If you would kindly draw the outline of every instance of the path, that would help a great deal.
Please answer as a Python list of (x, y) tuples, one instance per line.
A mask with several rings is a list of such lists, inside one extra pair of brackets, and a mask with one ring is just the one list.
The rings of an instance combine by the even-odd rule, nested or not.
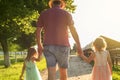
[[(91, 71), (92, 70), (92, 66), (84, 61), (79, 57), (75, 55), (71, 55), (73, 56), (70, 56), (70, 61), (68, 71), (68, 80), (89, 80)], [(41, 74), (43, 78), (43, 80), (47, 80), (47, 71), (46, 70), (42, 73)], [(59, 80), (59, 75), (58, 70), (56, 76), (57, 74), (57, 80)]]

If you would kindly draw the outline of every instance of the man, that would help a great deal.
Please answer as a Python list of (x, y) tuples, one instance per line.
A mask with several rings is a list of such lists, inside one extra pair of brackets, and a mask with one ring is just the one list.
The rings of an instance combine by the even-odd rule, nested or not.
[(77, 45), (77, 50), (79, 55), (83, 54), (82, 53), (82, 50), (80, 45), (79, 38), (74, 26), (74, 21), (73, 23), (72, 16), (66, 11), (62, 9), (66, 6), (65, 5), (64, 1), (60, 0), (50, 0), (49, 3), (50, 9), (47, 10), (42, 12), (37, 22), (37, 29), (36, 33), (37, 37), (38, 51), (40, 55), (43, 49), (41, 42), (41, 35), (40, 35), (42, 28), (44, 31), (44, 38), (43, 42), (44, 50), (44, 54), (46, 59), (48, 71), (48, 80), (55, 80), (56, 78), (56, 64), (58, 64), (59, 68), (60, 76), (60, 80), (67, 80), (67, 75), (68, 61), (70, 50), (70, 46), (68, 38), (68, 29), (69, 29)]

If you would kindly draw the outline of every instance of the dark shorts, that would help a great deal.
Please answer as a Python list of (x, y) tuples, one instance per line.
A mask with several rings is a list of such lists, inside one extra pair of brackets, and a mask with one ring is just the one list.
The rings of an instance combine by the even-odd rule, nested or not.
[(69, 58), (70, 51), (70, 47), (62, 46), (54, 46), (50, 45), (48, 46), (44, 46), (44, 55), (46, 59), (47, 65), (47, 67), (55, 67), (58, 62), (58, 66), (61, 68), (68, 68)]

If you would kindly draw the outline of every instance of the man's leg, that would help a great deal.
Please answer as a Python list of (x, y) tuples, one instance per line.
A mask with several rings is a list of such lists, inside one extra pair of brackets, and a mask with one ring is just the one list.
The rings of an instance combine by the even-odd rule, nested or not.
[(44, 46), (44, 54), (46, 59), (48, 71), (48, 80), (56, 80), (56, 62), (57, 64), (56, 56), (55, 55), (56, 51), (54, 47), (55, 46)]
[(60, 74), (60, 80), (67, 80), (67, 69), (65, 68), (59, 68)]
[(69, 58), (70, 48), (68, 47), (63, 46), (59, 46), (58, 49), (59, 53), (57, 54), (56, 55), (58, 63), (60, 75), (60, 80), (67, 80), (67, 70), (69, 62)]
[(56, 80), (56, 67), (49, 67), (48, 70), (48, 80)]

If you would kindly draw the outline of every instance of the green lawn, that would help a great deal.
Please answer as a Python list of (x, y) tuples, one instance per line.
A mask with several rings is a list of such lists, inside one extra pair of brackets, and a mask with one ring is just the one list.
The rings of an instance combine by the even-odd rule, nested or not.
[[(3, 61), (1, 59), (0, 64), (0, 80), (19, 80), (19, 77), (21, 73), (23, 63), (23, 59), (18, 59), (18, 61), (19, 62), (15, 63), (15, 60), (11, 60), (12, 64), (9, 68), (4, 68), (3, 64), (2, 66)], [(37, 65), (40, 71), (44, 70), (45, 68), (46, 70), (46, 62), (44, 57), (40, 62), (37, 62)]]
[[(23, 58), (19, 58), (17, 61), (17, 64), (13, 58), (11, 61), (12, 64), (11, 67), (7, 68), (4, 68), (3, 64), (3, 60), (0, 60), (0, 80), (19, 80), (19, 78), (21, 71), (23, 63)], [(113, 69), (113, 80), (120, 80), (120, 66), (115, 66)], [(44, 70), (45, 68), (46, 70), (46, 62), (44, 57), (40, 62), (37, 62), (37, 65), (40, 71)]]
[(115, 66), (113, 69), (113, 74), (112, 77), (113, 75), (113, 80), (120, 80), (120, 66)]

